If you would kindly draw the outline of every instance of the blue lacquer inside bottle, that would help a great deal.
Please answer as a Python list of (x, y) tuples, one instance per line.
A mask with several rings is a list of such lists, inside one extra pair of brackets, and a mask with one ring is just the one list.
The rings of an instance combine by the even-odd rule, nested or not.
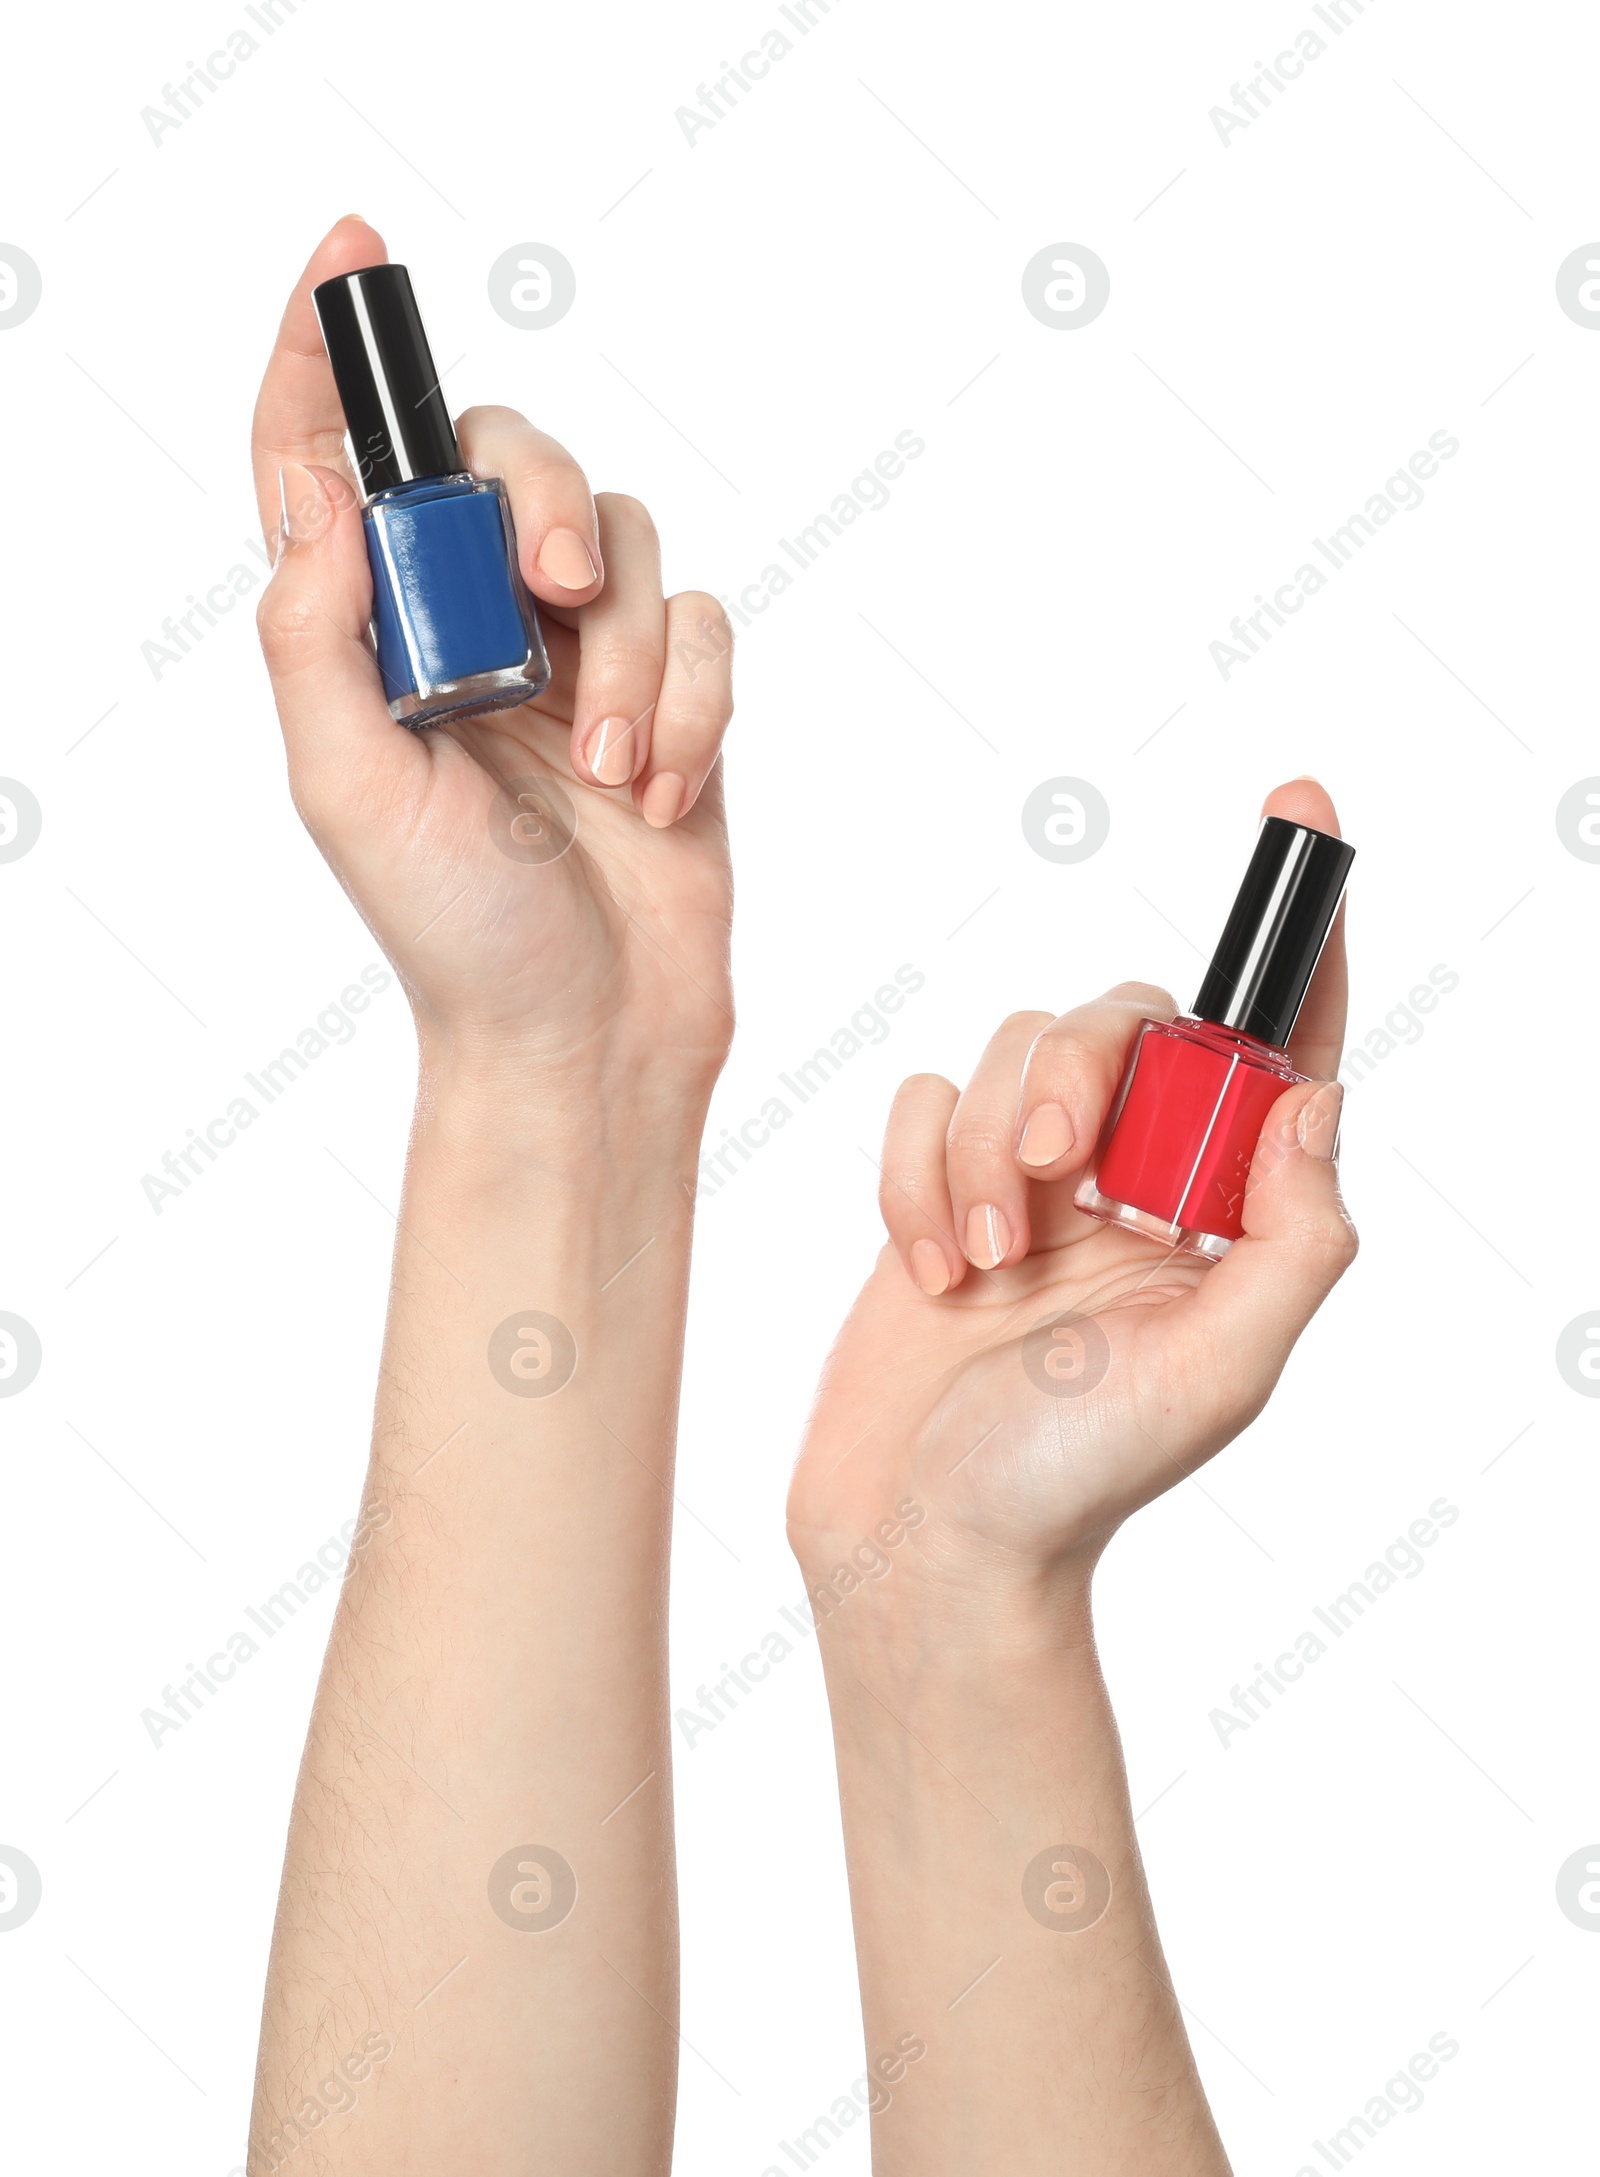
[(549, 670), (536, 608), (521, 576), (504, 488), (500, 480), (458, 475), (417, 481), (379, 493), (367, 505), (364, 527), (374, 592), (373, 632), (378, 664), (393, 716), (418, 726), (464, 711), (499, 708), (529, 700), (548, 684)]
[(372, 640), (391, 716), (412, 727), (527, 702), (548, 686), (550, 671), (537, 610), (519, 570), (515, 535), (503, 482), (472, 476), (464, 467), (405, 267), (382, 264), (319, 285), (313, 297), (345, 414), (353, 458), (366, 493), (365, 534), (373, 584)]

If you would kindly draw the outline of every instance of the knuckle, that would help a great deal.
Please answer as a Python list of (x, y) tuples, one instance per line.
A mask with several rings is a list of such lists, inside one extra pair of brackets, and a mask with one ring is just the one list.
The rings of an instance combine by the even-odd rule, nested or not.
[(1163, 1013), (1170, 1017), (1176, 1015), (1179, 1009), (1170, 993), (1162, 987), (1135, 980), (1120, 982), (1106, 993), (1107, 1001), (1135, 1006), (1145, 1013)]
[(735, 638), (731, 624), (719, 601), (703, 592), (692, 591), (676, 594), (668, 603), (668, 619), (675, 657), (688, 666), (691, 678), (706, 665), (732, 655)]
[(279, 582), (270, 582), (258, 603), (255, 617), (259, 639), (270, 666), (275, 670), (292, 666), (319, 632), (325, 617), (303, 593), (289, 589)]
[(925, 1132), (935, 1121), (944, 1124), (955, 1104), (958, 1093), (953, 1083), (934, 1073), (919, 1073), (903, 1079), (893, 1098), (885, 1137), (885, 1158), (894, 1157), (914, 1130)]
[(733, 645), (732, 629), (718, 607), (708, 611), (679, 609), (682, 600), (674, 599), (669, 608), (668, 631), (669, 636), (667, 685), (674, 712), (684, 714), (694, 723), (720, 730), (731, 718), (733, 705), (730, 662)]
[(947, 1135), (947, 1147), (950, 1155), (962, 1163), (971, 1164), (1009, 1158), (1011, 1145), (1011, 1128), (992, 1115), (959, 1119), (951, 1125)]
[(944, 1077), (932, 1072), (915, 1073), (903, 1079), (895, 1097), (896, 1105), (920, 1104), (940, 1098), (953, 1097), (957, 1092), (954, 1084)]
[(638, 632), (617, 625), (599, 634), (590, 634), (582, 659), (588, 675), (604, 685), (634, 689), (642, 701), (654, 702), (662, 673), (663, 659), (660, 647)]
[(913, 1226), (939, 1225), (941, 1213), (940, 1191), (934, 1177), (924, 1170), (884, 1163), (876, 1198), (880, 1217), (891, 1233)]
[(460, 413), (456, 421), (457, 436), (465, 436), (491, 428), (512, 427), (527, 428), (527, 420), (521, 413), (503, 404), (473, 404)]
[(1067, 1069), (1084, 1057), (1084, 1047), (1082, 1039), (1076, 1030), (1052, 1022), (1039, 1032), (1030, 1047), (1028, 1063), (1030, 1070), (1041, 1064), (1052, 1071)]
[(1286, 1239), (1293, 1251), (1305, 1260), (1332, 1267), (1335, 1277), (1341, 1275), (1354, 1261), (1359, 1249), (1359, 1238), (1353, 1223), (1339, 1204), (1308, 1213), (1298, 1220)]
[(731, 637), (731, 626), (726, 612), (719, 599), (702, 590), (692, 589), (676, 593), (668, 603), (675, 616), (682, 615), (695, 623), (726, 629)]
[(1049, 1026), (1053, 1016), (1043, 1010), (1023, 1009), (1008, 1014), (1002, 1022), (1000, 1033), (1014, 1037), (1035, 1037)]
[(596, 495), (595, 502), (597, 508), (614, 529), (635, 539), (650, 543), (657, 542), (656, 525), (646, 506), (637, 498), (628, 494), (604, 492)]

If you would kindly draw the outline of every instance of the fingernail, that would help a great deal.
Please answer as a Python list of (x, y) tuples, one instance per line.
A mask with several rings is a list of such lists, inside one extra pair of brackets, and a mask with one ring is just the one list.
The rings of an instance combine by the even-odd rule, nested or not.
[(970, 1209), (967, 1216), (965, 1254), (974, 1266), (984, 1270), (995, 1268), (1006, 1253), (1011, 1243), (1009, 1224), (1003, 1213), (994, 1205), (978, 1204)]
[(286, 463), (280, 468), (279, 481), (281, 529), (280, 541), (299, 544), (312, 541), (325, 528), (328, 512), (328, 502), (320, 481), (312, 471), (298, 463)]
[(558, 528), (548, 533), (540, 549), (537, 564), (540, 573), (560, 587), (574, 591), (588, 588), (598, 579), (599, 569), (586, 541), (575, 530)]
[(1019, 1161), (1034, 1167), (1044, 1167), (1056, 1161), (1070, 1150), (1075, 1139), (1074, 1129), (1065, 1110), (1056, 1103), (1045, 1103), (1036, 1108), (1025, 1122), (1018, 1149)]
[(1332, 1162), (1336, 1155), (1344, 1091), (1343, 1086), (1336, 1081), (1325, 1084), (1302, 1106), (1297, 1119), (1297, 1138), (1304, 1153), (1320, 1161)]
[(614, 787), (624, 785), (632, 778), (637, 756), (637, 743), (634, 724), (618, 715), (604, 719), (592, 732), (585, 747), (585, 758), (595, 776), (602, 784)]
[(675, 822), (683, 807), (686, 783), (682, 776), (674, 772), (663, 772), (651, 779), (645, 788), (640, 803), (641, 815), (654, 828), (666, 828)]
[(944, 1250), (931, 1240), (924, 1238), (914, 1242), (910, 1251), (912, 1272), (916, 1283), (924, 1294), (930, 1297), (938, 1297), (948, 1289), (950, 1282), (950, 1268)]

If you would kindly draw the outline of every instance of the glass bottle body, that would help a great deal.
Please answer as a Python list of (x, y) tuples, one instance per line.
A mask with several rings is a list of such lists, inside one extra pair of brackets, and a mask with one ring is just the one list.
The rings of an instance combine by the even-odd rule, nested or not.
[(544, 692), (551, 672), (536, 607), (518, 568), (515, 536), (503, 481), (460, 473), (407, 482), (375, 494), (364, 509), (364, 528), (374, 593), (372, 639), (390, 712), (398, 721), (416, 729), (453, 717), (518, 705)]
[(1076, 1206), (1104, 1220), (1139, 1231), (1187, 1254), (1217, 1260), (1243, 1232), (1242, 1209), (1250, 1167), (1266, 1116), (1285, 1088), (1304, 1080), (1283, 1051), (1242, 1033), (1186, 1015), (1172, 1022), (1144, 1021), (1092, 1171), (1078, 1187)]

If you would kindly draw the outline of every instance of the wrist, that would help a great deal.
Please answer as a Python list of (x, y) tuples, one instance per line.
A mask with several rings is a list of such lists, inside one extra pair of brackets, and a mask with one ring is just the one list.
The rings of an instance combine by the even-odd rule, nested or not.
[(1077, 1561), (1043, 1571), (985, 1568), (981, 1574), (930, 1565), (922, 1554), (879, 1553), (882, 1571), (847, 1577), (863, 1560), (851, 1554), (829, 1568), (801, 1560), (831, 1692), (853, 1699), (855, 1686), (919, 1707), (991, 1709), (1015, 1696), (1027, 1704), (1040, 1682), (1083, 1674), (1098, 1682), (1091, 1607), (1091, 1565)]
[(613, 1046), (560, 1051), (497, 1038), (450, 1036), (419, 1028), (417, 1126), (445, 1132), (483, 1155), (537, 1156), (553, 1168), (570, 1167), (590, 1181), (599, 1173), (680, 1166), (692, 1179), (716, 1072), (658, 1051), (622, 1051)]

